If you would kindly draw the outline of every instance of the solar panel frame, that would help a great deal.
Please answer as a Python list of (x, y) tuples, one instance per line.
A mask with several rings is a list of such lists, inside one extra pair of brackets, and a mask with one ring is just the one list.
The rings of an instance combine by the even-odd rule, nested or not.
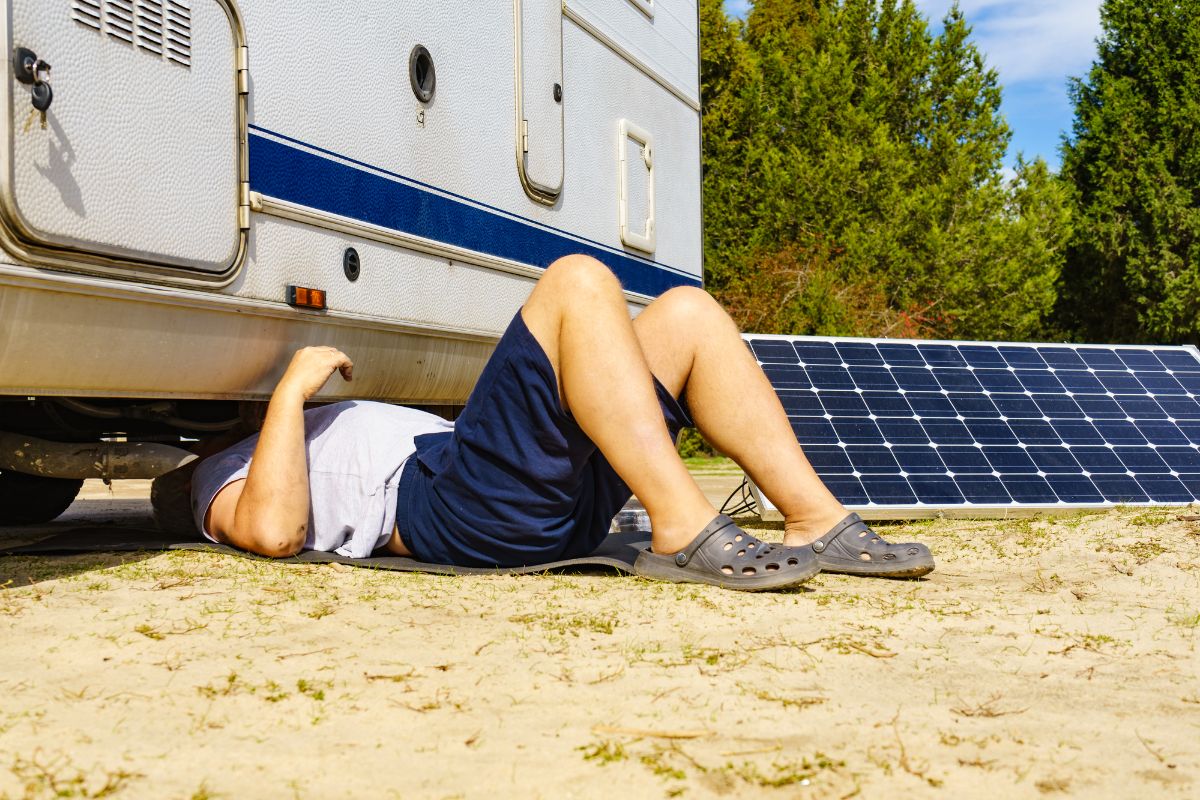
[[(1191, 345), (1116, 345), (794, 336), (746, 333), (743, 338), (782, 398), (796, 434), (824, 481), (847, 506), (867, 518), (986, 517), (1133, 506), (1180, 506), (1200, 502), (1200, 350)], [(751, 481), (751, 489), (763, 518), (780, 518), (778, 511)], [(776, 355), (771, 361), (758, 357), (761, 344)], [(1118, 503), (1103, 495), (1128, 497)], [(793, 345), (790, 359), (783, 344)]]

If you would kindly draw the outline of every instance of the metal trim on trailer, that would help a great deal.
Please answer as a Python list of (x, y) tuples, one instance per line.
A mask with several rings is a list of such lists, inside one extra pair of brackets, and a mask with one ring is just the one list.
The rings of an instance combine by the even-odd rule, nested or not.
[[(248, 119), (248, 50), (243, 18), (235, 0), (215, 0), (229, 19), (234, 39), (235, 58), (232, 76), (235, 89), (236, 117), (236, 158), (238, 166), (236, 225), (238, 229), (238, 245), (232, 261), (225, 271), (217, 273), (204, 272), (178, 264), (70, 249), (43, 241), (26, 225), (11, 192), (14, 166), (8, 148), (0, 148), (0, 167), (8, 177), (6, 190), (0, 192), (0, 246), (17, 259), (36, 265), (74, 273), (142, 279), (148, 282), (186, 287), (222, 288), (233, 282), (243, 266), (248, 249), (249, 221), (248, 197), (249, 192)], [(13, 131), (12, 81), (8, 80), (2, 95), (6, 106), (4, 123)]]

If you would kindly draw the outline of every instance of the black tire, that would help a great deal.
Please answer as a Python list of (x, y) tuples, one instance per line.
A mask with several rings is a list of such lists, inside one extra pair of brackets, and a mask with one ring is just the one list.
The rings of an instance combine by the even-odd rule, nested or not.
[(0, 526), (37, 524), (50, 521), (58, 517), (71, 505), (83, 484), (82, 480), (49, 478), (13, 472), (0, 472)]

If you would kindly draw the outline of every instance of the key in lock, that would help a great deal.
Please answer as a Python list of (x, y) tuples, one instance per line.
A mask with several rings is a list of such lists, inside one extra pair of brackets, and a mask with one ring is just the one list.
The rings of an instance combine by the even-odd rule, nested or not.
[(38, 57), (34, 52), (25, 48), (18, 48), (13, 57), (14, 75), (21, 83), (30, 84), (32, 110), (30, 119), (26, 126), (27, 130), (33, 115), (40, 115), (41, 129), (46, 129), (46, 113), (53, 101), (54, 95), (50, 82), (51, 65)]

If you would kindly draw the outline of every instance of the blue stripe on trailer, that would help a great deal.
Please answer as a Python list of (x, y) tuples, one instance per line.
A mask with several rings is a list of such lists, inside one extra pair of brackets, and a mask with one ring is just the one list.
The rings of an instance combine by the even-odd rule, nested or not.
[(699, 278), (580, 239), (540, 225), (425, 188), (399, 176), (390, 177), (320, 154), (251, 132), (249, 152), (251, 189), (264, 195), (377, 226), (541, 268), (568, 254), (586, 254), (609, 266), (626, 290), (654, 297), (676, 286), (701, 286)]

